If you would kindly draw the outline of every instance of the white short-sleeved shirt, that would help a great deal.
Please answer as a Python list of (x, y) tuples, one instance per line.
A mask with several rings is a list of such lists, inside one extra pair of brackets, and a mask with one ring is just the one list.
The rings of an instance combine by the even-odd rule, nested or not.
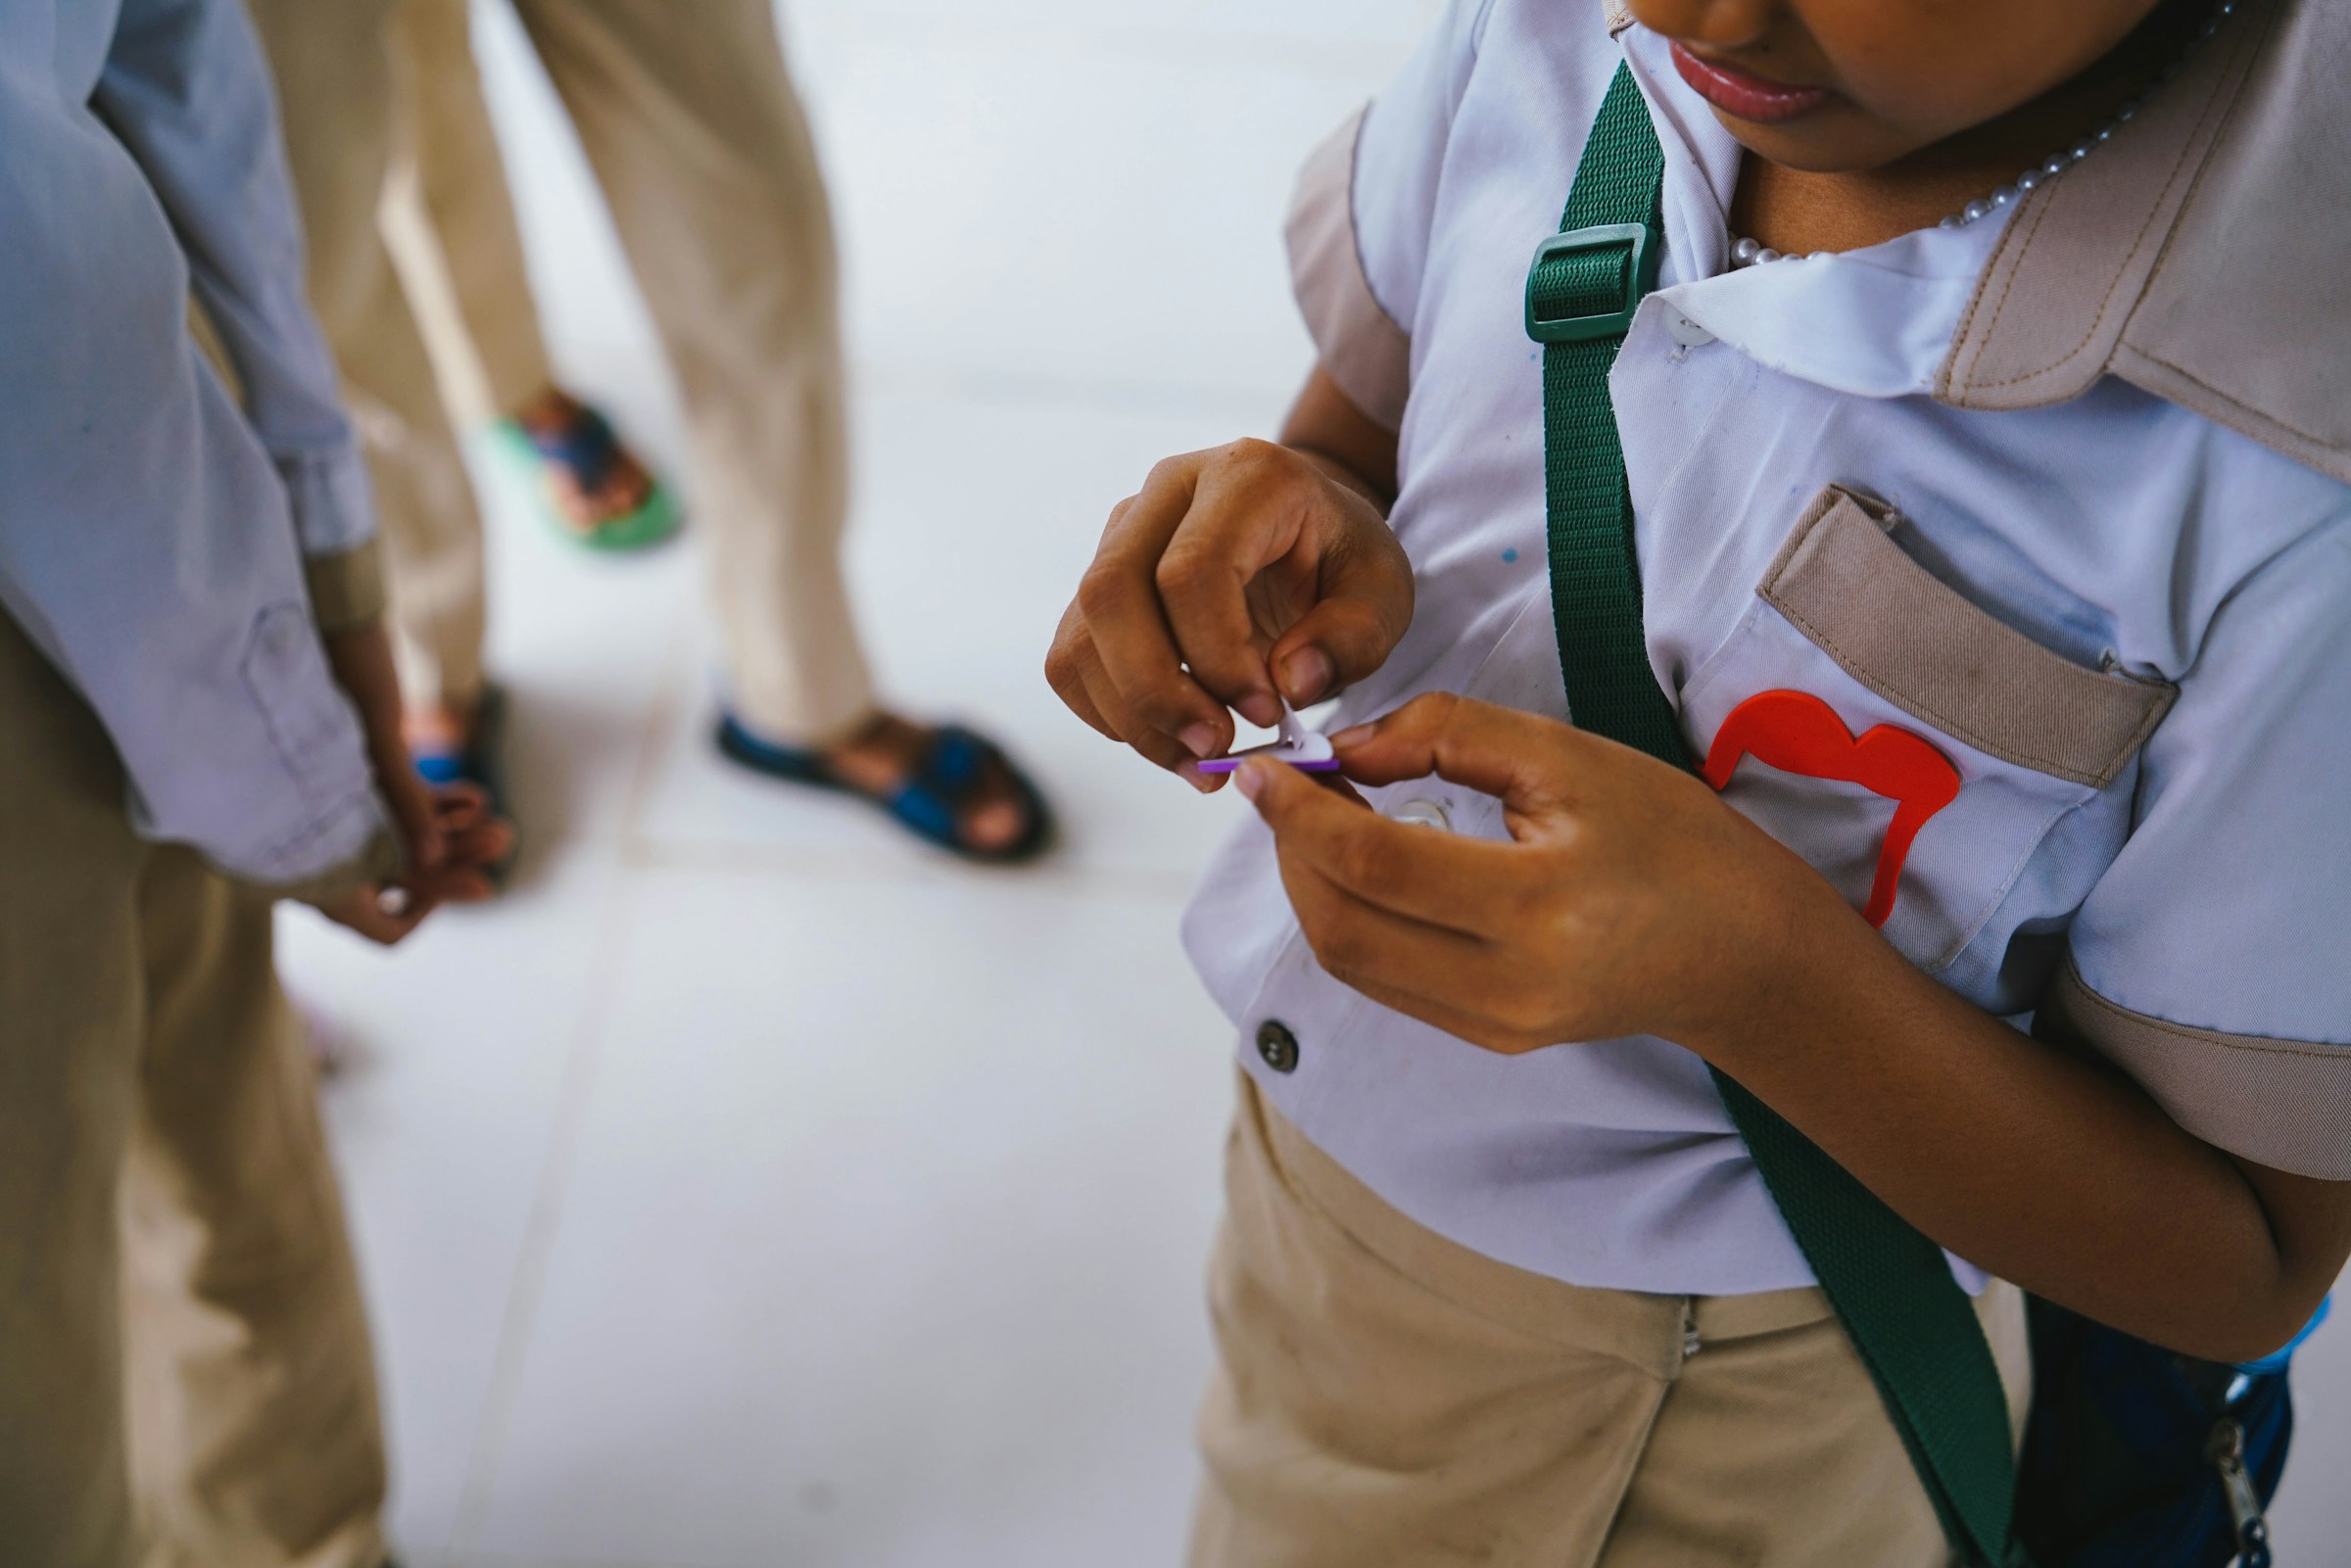
[[(1824, 704), (1850, 736), (1888, 726), (1946, 761), (1959, 784), (1911, 841), (1883, 934), (1926, 972), (1996, 1016), (2039, 1015), (2110, 1054), (2193, 1133), (2251, 1160), (2332, 1180), (2351, 1171), (2351, 487), (2111, 377), (2067, 403), (2022, 412), (1953, 408), (1929, 393), (1999, 233), (1996, 218), (1838, 256), (1729, 270), (1725, 222), (1741, 154), (1644, 30), (1611, 40), (1598, 0), (1459, 0), (1354, 136), (1346, 229), (1377, 312), (1411, 343), (1394, 528), (1417, 570), (1416, 620), (1384, 668), (1345, 695), (1347, 722), (1438, 689), (1565, 718), (1546, 562), (1540, 350), (1522, 329), (1523, 281), (1536, 243), (1556, 230), (1590, 123), (1616, 66), (1629, 58), (1664, 144), (1664, 262), (1611, 374), (1635, 513), (1651, 663), (1700, 758), (1751, 698), (1791, 691)], [(1675, 1293), (1741, 1294), (1811, 1281), (1699, 1058), (1655, 1037), (1565, 1044), (1515, 1059), (1490, 1053), (1374, 1004), (1319, 971), (1286, 903), (1266, 831), (1247, 823), (1221, 852), (1185, 919), (1186, 946), (1240, 1034), (1240, 1059), (1277, 1109), (1389, 1203), (1449, 1238), (1514, 1265), (1577, 1284)], [(1878, 874), (1896, 802), (1861, 784), (1787, 771), (1748, 757), (1724, 796), (1862, 905)], [(1496, 801), (1433, 780), (1368, 791), (1382, 809), (1439, 807), (1455, 832), (1505, 838)], [(1296, 1040), (1295, 1062), (1256, 1047), (1269, 1022)]]

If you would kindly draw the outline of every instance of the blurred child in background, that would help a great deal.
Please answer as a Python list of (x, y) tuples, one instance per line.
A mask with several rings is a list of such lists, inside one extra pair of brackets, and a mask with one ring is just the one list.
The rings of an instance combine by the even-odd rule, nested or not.
[[(765, 776), (867, 796), (919, 835), (975, 860), (1022, 859), (1044, 847), (1050, 825), (1042, 798), (996, 746), (965, 729), (920, 727), (881, 707), (849, 605), (839, 557), (848, 501), (847, 437), (832, 221), (810, 133), (786, 71), (769, 0), (517, 0), (516, 11), (584, 145), (678, 380), (726, 669), (727, 708), (716, 733), (724, 755)], [(503, 419), (507, 448), (537, 454), (558, 518), (586, 544), (624, 549), (657, 542), (674, 524), (672, 503), (596, 411), (556, 388), (540, 335), (499, 156), (471, 56), (465, 0), (251, 0), (279, 79), (294, 168), (310, 229), (313, 298), (334, 343), (384, 496), (394, 616), (402, 628), (412, 746), (434, 776), (498, 782), (498, 696), (482, 676), (484, 611), (480, 527), (453, 430), (488, 411)]]
[[(126, 1568), (135, 1561), (380, 1568), (385, 1473), (368, 1332), (299, 1038), (271, 971), (271, 903), (296, 896), (376, 942), (400, 941), (442, 901), (482, 898), (507, 834), (468, 793), (431, 797), (407, 764), (364, 472), (304, 295), (299, 237), (263, 62), (238, 0), (12, 1), (0, 13), (0, 1555), (14, 1568)], [(239, 386), (225, 386), (191, 335), (191, 289)]]

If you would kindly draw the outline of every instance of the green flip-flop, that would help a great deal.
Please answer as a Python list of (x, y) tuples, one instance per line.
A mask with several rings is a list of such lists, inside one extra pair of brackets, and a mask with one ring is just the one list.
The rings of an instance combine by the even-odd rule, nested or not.
[(593, 495), (601, 487), (623, 456), (609, 422), (598, 410), (584, 405), (560, 430), (540, 432), (513, 418), (501, 419), (492, 429), (492, 449), (516, 471), (545, 520), (566, 538), (597, 551), (620, 553), (642, 550), (663, 543), (678, 533), (682, 518), (669, 486), (651, 475), (644, 500), (632, 511), (583, 530), (566, 517), (550, 491), (545, 470), (551, 466), (566, 468), (581, 493)]

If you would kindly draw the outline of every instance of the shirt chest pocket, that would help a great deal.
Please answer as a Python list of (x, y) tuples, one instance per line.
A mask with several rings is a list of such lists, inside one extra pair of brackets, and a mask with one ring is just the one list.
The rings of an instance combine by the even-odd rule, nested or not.
[[(1755, 599), (1731, 635), (1683, 687), (1683, 725), (1728, 801), (1817, 868), (1917, 963), (1937, 969), (1958, 958), (2062, 822), (2088, 814), (2065, 860), (2109, 858), (2127, 829), (2128, 790), (2115, 787), (2177, 694), (2175, 687), (2079, 665), (1994, 618), (1914, 561), (1890, 535), (1900, 520), (1886, 507), (1833, 486), (1806, 507), (1757, 587)], [(2052, 914), (2071, 907), (2061, 886), (2051, 885)], [(2054, 882), (2075, 879), (2055, 866)]]

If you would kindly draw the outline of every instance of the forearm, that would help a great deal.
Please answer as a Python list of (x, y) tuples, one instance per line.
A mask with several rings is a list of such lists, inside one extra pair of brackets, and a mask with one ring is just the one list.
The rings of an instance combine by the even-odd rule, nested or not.
[(1962, 1257), (2098, 1320), (2210, 1359), (2246, 1360), (2277, 1351), (2301, 1329), (2351, 1251), (2351, 1181), (2314, 1179), (2248, 1163), (2197, 1140), (2121, 1075), (2007, 1027), (1911, 966), (1807, 864), (1727, 804), (1695, 774), (1567, 724), (1445, 693), (1428, 693), (1380, 718), (1330, 736), (1346, 779), (1372, 787), (1436, 776), (1500, 799), (1511, 840), (1430, 832), (1351, 804), (1269, 762), (1248, 763), (1240, 780), (1272, 832), (1301, 930), (1326, 973), (1376, 1002), (1504, 1055), (1584, 1048), (1570, 1043), (1652, 1034), (1683, 1043), (1760, 1097), (1927, 1235)]
[(1316, 366), (1284, 420), (1279, 442), (1303, 454), (1331, 478), (1366, 498), (1385, 514), (1394, 502), (1397, 485), (1397, 436), (1370, 419), (1346, 395), (1320, 365)]
[(1962, 1258), (2091, 1317), (2179, 1350), (2220, 1360), (2248, 1359), (2274, 1350), (2298, 1331), (2342, 1265), (2346, 1235), (2339, 1188), (2244, 1165), (2181, 1129), (2132, 1082), (2100, 1065), (2019, 1033), (1919, 972), (1831, 895), (1795, 923), (1747, 1017), (1716, 1022), (1693, 1046), (1782, 1114), (1925, 1233)]
[(0, 193), (0, 463), (10, 494), (0, 512), (0, 604), (103, 722), (127, 775), (131, 819), (149, 839), (192, 844), (223, 870), (262, 883), (303, 882), (360, 855), (384, 823), (357, 730), (310, 624), (303, 562), (276, 473), (216, 383), (198, 365), (186, 329), (186, 286), (173, 237), (133, 159), (89, 129), (80, 111), (0, 78), (0, 144), (10, 148)]

